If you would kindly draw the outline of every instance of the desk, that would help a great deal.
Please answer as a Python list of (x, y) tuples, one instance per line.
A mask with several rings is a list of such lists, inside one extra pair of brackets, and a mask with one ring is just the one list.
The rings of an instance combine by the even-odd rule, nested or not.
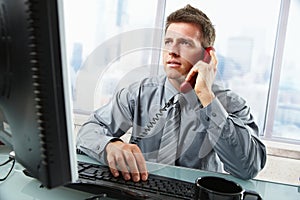
[[(148, 169), (151, 173), (173, 177), (191, 182), (194, 182), (197, 177), (211, 175), (222, 177), (232, 180), (240, 184), (245, 189), (256, 191), (262, 196), (264, 200), (300, 200), (300, 186), (296, 186), (276, 183), (258, 180), (242, 180), (226, 174), (222, 174), (192, 169), (171, 166), (167, 166), (151, 163), (147, 163)], [(46, 188), (43, 188), (38, 180), (26, 176), (22, 173), (23, 168), (20, 164), (16, 163), (14, 169), (8, 178), (4, 182), (0, 182), (0, 200), (50, 200), (83, 200), (92, 196), (91, 194), (64, 187), (58, 187), (50, 190)], [(9, 150), (1, 145), (0, 147), (0, 163), (2, 163), (8, 159)], [(0, 167), (0, 176), (3, 177), (8, 171), (10, 166), (7, 165)], [(95, 162), (95, 161), (85, 156), (79, 155), (78, 160), (90, 162)]]

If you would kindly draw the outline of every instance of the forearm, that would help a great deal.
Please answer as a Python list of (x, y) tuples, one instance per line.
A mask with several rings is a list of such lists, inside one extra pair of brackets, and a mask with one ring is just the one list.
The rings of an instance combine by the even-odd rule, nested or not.
[(83, 125), (79, 131), (77, 135), (77, 140), (76, 144), (77, 148), (78, 148), (91, 157), (103, 163), (105, 163), (104, 151), (106, 146), (109, 142), (115, 138), (115, 137), (104, 133), (107, 131), (102, 127), (97, 124), (92, 122), (88, 122)]
[[(79, 131), (77, 137), (77, 148), (79, 148), (90, 156), (104, 163), (104, 158), (105, 148), (107, 144), (111, 141), (119, 138), (130, 128), (132, 123), (130, 120), (128, 106), (124, 106), (122, 102), (127, 102), (126, 99), (122, 99), (119, 93), (114, 96), (112, 101), (97, 110), (91, 115), (89, 120), (85, 123), (83, 125)], [(126, 94), (122, 96), (126, 98)]]
[(209, 138), (210, 142), (215, 145), (213, 147), (217, 153), (224, 164), (224, 169), (231, 174), (244, 179), (249, 179), (255, 177), (259, 171), (263, 168), (266, 158), (266, 154), (264, 145), (260, 141), (254, 134), (250, 126), (241, 127), (229, 119), (229, 122), (227, 122), (221, 132), (217, 132), (213, 129), (208, 130)]

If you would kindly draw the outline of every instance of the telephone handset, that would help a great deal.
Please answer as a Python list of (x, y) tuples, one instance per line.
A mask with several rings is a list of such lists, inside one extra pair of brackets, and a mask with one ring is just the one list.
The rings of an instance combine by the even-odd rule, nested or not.
[[(186, 93), (190, 91), (190, 90), (194, 88), (196, 82), (197, 74), (195, 74), (190, 81), (185, 81), (181, 84), (180, 89), (180, 90), (182, 93)], [(207, 63), (209, 63), (211, 60), (210, 52), (211, 50), (215, 51), (216, 50), (212, 47), (207, 47), (205, 50), (204, 55), (202, 60)]]

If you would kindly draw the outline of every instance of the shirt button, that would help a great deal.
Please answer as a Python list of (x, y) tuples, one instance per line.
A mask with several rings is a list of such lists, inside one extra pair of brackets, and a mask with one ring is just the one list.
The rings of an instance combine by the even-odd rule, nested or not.
[(216, 113), (213, 112), (212, 115), (214, 117), (216, 117)]

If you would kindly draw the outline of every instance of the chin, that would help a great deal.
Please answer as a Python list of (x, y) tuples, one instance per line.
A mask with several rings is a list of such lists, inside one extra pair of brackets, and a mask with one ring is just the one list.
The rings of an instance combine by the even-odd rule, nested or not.
[(176, 83), (180, 83), (184, 82), (185, 78), (185, 76), (181, 75), (168, 74), (167, 77), (171, 80), (178, 82)]

